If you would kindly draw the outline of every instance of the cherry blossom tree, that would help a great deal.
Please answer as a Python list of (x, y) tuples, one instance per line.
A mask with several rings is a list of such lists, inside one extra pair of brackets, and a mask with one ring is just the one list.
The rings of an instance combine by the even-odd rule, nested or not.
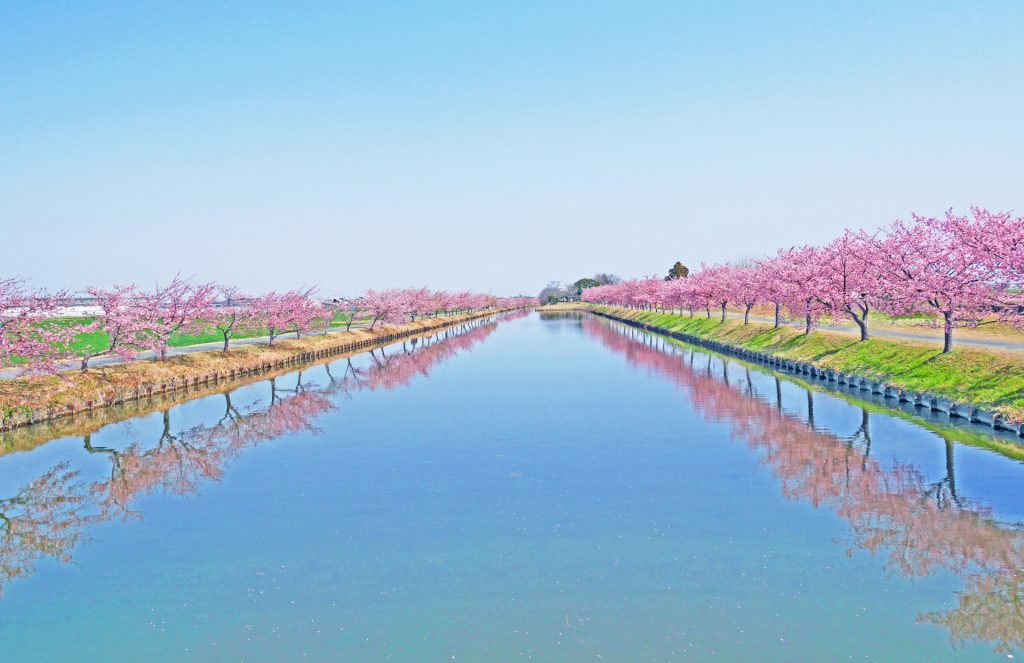
[(784, 306), (793, 317), (798, 317), (804, 319), (804, 335), (810, 334), (814, 326), (821, 317), (825, 310), (818, 296), (820, 292), (820, 275), (818, 268), (820, 261), (820, 248), (805, 246), (780, 251), (777, 257), (777, 274), (781, 287)]
[(788, 291), (784, 277), (786, 273), (785, 255), (777, 255), (776, 257), (758, 261), (755, 276), (757, 283), (757, 288), (763, 301), (772, 304), (774, 311), (774, 328), (778, 330), (782, 321), (782, 311)]
[(218, 295), (220, 300), (213, 318), (213, 326), (220, 333), (223, 340), (222, 352), (228, 353), (230, 340), (240, 333), (251, 333), (256, 331), (260, 328), (261, 320), (258, 300), (241, 292), (237, 287), (232, 286), (218, 285)]
[(409, 321), (414, 321), (419, 316), (425, 316), (436, 311), (434, 294), (425, 288), (409, 288), (401, 290), (403, 299), (402, 305)]
[(433, 306), (435, 315), (444, 315), (454, 309), (455, 299), (451, 292), (444, 291), (438, 291), (433, 294)]
[(752, 266), (736, 266), (727, 272), (727, 286), (731, 302), (742, 308), (744, 312), (744, 325), (748, 325), (751, 309), (761, 301), (760, 281), (758, 277), (757, 268)]
[(148, 313), (150, 329), (150, 346), (158, 355), (161, 361), (166, 359), (171, 337), (177, 334), (198, 331), (201, 325), (215, 317), (214, 304), (217, 292), (216, 285), (212, 283), (193, 283), (191, 279), (183, 279), (176, 275), (167, 285), (158, 287), (150, 293), (146, 293), (139, 298)]
[(694, 306), (704, 310), (707, 318), (710, 319), (711, 315), (711, 305), (715, 302), (717, 295), (717, 285), (712, 274), (706, 273), (703, 269), (695, 274), (691, 274), (687, 279), (690, 283)]
[(942, 220), (914, 215), (912, 223), (897, 221), (892, 225), (872, 256), (873, 263), (881, 273), (887, 288), (886, 311), (897, 316), (930, 311), (940, 316), (944, 335), (943, 354), (952, 351), (954, 329), (963, 326), (974, 326), (999, 303), (998, 293), (1006, 289), (1006, 284), (997, 282), (997, 270), (980, 254), (977, 246), (965, 244), (957, 234), (946, 231), (948, 227)]
[(41, 290), (28, 288), (22, 279), (0, 279), (0, 365), (18, 365), (28, 372), (52, 372), (57, 370), (60, 357), (59, 349), (66, 338), (65, 325), (54, 318), (67, 303), (67, 295), (63, 293), (51, 293)]
[(885, 303), (888, 297), (888, 286), (878, 263), (879, 252), (884, 249), (884, 243), (862, 231), (857, 232), (849, 231), (820, 250), (815, 257), (817, 274), (816, 285), (819, 289), (817, 299), (833, 317), (850, 317), (857, 325), (860, 332), (860, 341), (869, 340), (868, 320), (872, 310)]
[(312, 305), (310, 301), (314, 290), (312, 288), (303, 290), (293, 290), (282, 293), (274, 292), (268, 293), (260, 297), (254, 302), (260, 321), (268, 334), (268, 345), (273, 345), (274, 340), (283, 333), (294, 332), (300, 334), (308, 330), (312, 317)]
[(344, 311), (347, 316), (346, 323), (346, 331), (350, 331), (352, 325), (355, 321), (359, 313), (364, 311), (364, 302), (363, 297), (357, 297), (355, 298), (339, 298), (337, 306), (338, 310)]
[(709, 308), (712, 304), (719, 308), (721, 313), (721, 321), (726, 321), (726, 309), (732, 297), (731, 291), (733, 267), (729, 265), (710, 265), (702, 264), (700, 270), (696, 276), (695, 284), (699, 287), (702, 297), (706, 302), (706, 308), (710, 318), (710, 312)]
[(371, 320), (370, 327), (371, 331), (378, 323), (397, 325), (405, 321), (405, 295), (401, 289), (391, 289), (379, 291), (370, 289), (362, 298), (362, 310)]
[(329, 327), (334, 315), (334, 311), (329, 309), (314, 298), (315, 289), (311, 289), (298, 293), (293, 299), (294, 319), (293, 326), (297, 338), (305, 334), (317, 331), (326, 331)]
[(90, 288), (87, 292), (93, 299), (99, 311), (91, 320), (83, 320), (83, 325), (69, 327), (68, 343), (80, 334), (100, 332), (99, 337), (103, 339), (102, 345), (81, 344), (76, 354), (82, 371), (88, 371), (90, 360), (101, 357), (113, 356), (123, 361), (134, 360), (142, 350), (152, 346), (152, 327), (151, 310), (147, 305), (144, 295), (133, 284), (109, 289)]
[(958, 215), (949, 209), (943, 218), (932, 221), (953, 243), (959, 245), (988, 270), (997, 283), (992, 292), (995, 308), (1001, 320), (1019, 328), (1024, 326), (1024, 233), (1024, 217), (1015, 217), (1009, 212), (993, 212), (984, 208), (972, 207), (969, 215)]
[(666, 281), (663, 287), (664, 301), (670, 309), (679, 308), (680, 312), (684, 309), (688, 309), (691, 318), (696, 304), (693, 292), (694, 288), (694, 283), (687, 278), (680, 277)]
[[(495, 299), (495, 306), (500, 309), (524, 309), (534, 305), (534, 299), (529, 297), (521, 296), (515, 297), (500, 297)], [(445, 310), (444, 307), (438, 310)], [(448, 293), (442, 293), (446, 295)]]

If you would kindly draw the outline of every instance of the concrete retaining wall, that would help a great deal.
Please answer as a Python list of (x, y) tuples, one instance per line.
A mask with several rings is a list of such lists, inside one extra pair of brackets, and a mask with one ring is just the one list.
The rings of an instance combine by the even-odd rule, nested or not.
[(947, 414), (950, 418), (959, 419), (990, 426), (994, 429), (1010, 431), (1024, 438), (1024, 422), (1007, 421), (997, 413), (932, 394), (914, 392), (880, 381), (860, 376), (840, 373), (829, 369), (821, 368), (809, 363), (790, 360), (766, 353), (759, 352), (685, 333), (668, 331), (655, 326), (597, 311), (590, 312), (632, 326), (674, 338), (721, 353), (733, 355), (752, 362), (765, 364), (775, 369), (845, 386), (851, 389), (867, 392), (901, 403), (911, 403), (914, 407)]

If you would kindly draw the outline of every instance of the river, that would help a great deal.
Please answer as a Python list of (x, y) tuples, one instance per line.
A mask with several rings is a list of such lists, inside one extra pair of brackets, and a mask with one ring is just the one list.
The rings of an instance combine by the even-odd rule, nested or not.
[(528, 314), (483, 321), (166, 406), (137, 416), (6, 449), (0, 466), (0, 661), (320, 660), (325, 661), (994, 661), (1022, 655), (1024, 638), (1024, 464), (995, 450), (1014, 443), (983, 429), (915, 416), (587, 314)]

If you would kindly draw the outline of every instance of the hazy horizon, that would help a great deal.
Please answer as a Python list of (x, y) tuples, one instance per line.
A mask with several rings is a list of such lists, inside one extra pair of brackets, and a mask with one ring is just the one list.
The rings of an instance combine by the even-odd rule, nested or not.
[(176, 273), (233, 283), (253, 292), (317, 284), (324, 296), (409, 285), (533, 295), (551, 279), (566, 282), (601, 271), (625, 277), (664, 273), (677, 259), (689, 265), (762, 256), (782, 246), (828, 241), (845, 227), (873, 229), (912, 212), (938, 214), (947, 208), (1017, 209), (1021, 190), (1024, 4), (1009, 2), (945, 4), (921, 3), (843, 5), (631, 3), (617, 7), (578, 3), (466, 6), (269, 4), (94, 6), (44, 3), (0, 6), (0, 214), (4, 239), (2, 276), (22, 276), (39, 286), (74, 289), (117, 282), (164, 283)]

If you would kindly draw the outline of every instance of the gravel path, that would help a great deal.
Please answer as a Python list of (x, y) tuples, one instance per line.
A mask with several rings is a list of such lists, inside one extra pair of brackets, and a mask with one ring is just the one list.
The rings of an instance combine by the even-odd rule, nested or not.
[[(922, 331), (914, 331), (880, 325), (869, 326), (869, 332), (873, 338), (887, 338), (929, 343), (935, 343), (941, 350), (942, 336), (938, 334), (932, 334)], [(989, 340), (975, 337), (959, 337), (954, 334), (954, 347), (961, 346), (985, 348), (1024, 353), (1024, 341), (1017, 341), (994, 338)], [(856, 326), (852, 325), (820, 325), (815, 328), (827, 331), (847, 334), (859, 337), (859, 330)], [(754, 322), (774, 324), (773, 318), (750, 315), (750, 320)], [(729, 318), (742, 320), (742, 313), (726, 312)]]

